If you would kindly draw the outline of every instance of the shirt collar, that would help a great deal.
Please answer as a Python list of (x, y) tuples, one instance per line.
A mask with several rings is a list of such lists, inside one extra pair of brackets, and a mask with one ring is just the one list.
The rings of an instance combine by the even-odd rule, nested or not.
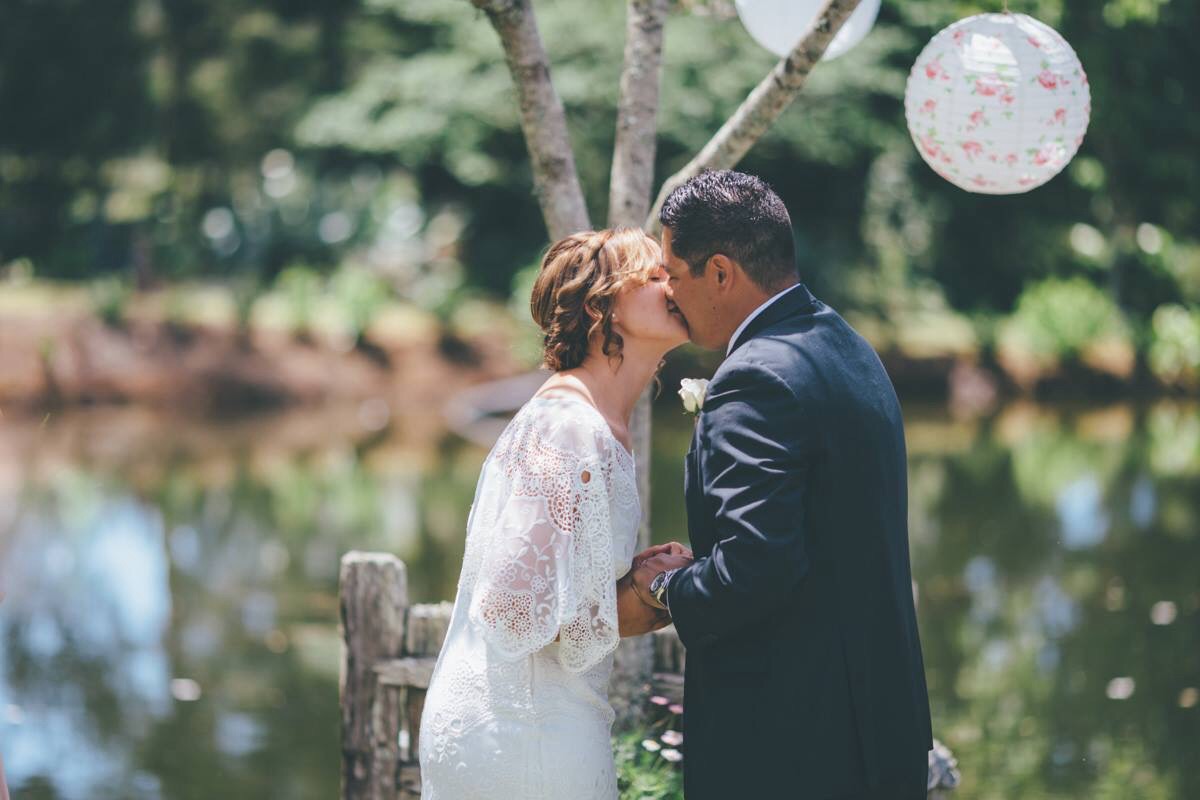
[(751, 322), (771, 305), (785, 295), (803, 285), (802, 283), (797, 283), (772, 296), (749, 314), (735, 330), (727, 345), (727, 356), (731, 353), (734, 346), (737, 342), (740, 335)]

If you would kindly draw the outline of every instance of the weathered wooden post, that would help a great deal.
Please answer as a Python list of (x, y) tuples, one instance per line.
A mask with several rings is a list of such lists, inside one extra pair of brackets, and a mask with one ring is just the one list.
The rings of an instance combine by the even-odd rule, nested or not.
[(406, 567), (399, 559), (389, 554), (355, 552), (343, 556), (340, 571), (340, 610), (343, 644), (339, 688), (342, 722), (342, 800), (392, 800), (396, 794), (401, 710), (399, 692), (384, 688), (378, 679), (376, 667), (381, 661), (398, 658), (403, 650), (407, 601)]

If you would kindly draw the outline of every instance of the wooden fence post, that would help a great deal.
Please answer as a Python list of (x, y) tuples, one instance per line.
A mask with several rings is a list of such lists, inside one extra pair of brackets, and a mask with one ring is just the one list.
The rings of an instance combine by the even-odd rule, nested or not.
[(389, 554), (354, 552), (343, 555), (340, 571), (340, 609), (343, 645), (339, 684), (342, 730), (342, 800), (391, 800), (395, 797), (399, 759), (399, 735), (402, 711), (398, 692), (380, 686), (375, 668), (380, 661), (398, 658), (402, 652), (405, 636), (405, 616), (408, 603), (405, 565), (397, 558)]

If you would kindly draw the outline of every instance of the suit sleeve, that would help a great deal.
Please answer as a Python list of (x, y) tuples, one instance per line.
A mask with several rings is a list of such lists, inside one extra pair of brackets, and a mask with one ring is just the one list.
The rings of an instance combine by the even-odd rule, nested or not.
[(798, 584), (808, 570), (803, 528), (805, 487), (809, 456), (802, 432), (805, 428), (795, 396), (777, 375), (760, 366), (725, 375), (718, 388), (712, 386), (701, 415), (701, 462), (704, 494), (715, 517), (717, 540), (710, 554), (678, 570), (668, 584), (668, 602), (677, 632), (685, 646), (708, 645), (764, 617)]

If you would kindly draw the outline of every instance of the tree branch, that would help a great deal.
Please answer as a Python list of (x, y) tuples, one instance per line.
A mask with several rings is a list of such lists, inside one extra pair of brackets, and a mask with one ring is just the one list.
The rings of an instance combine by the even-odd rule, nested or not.
[(627, 8), (626, 38), (623, 70), (621, 78), (615, 143), (610, 182), (609, 226), (638, 226), (648, 212), (653, 181), (662, 55), (663, 31), (669, 0), (629, 0)]
[(550, 80), (550, 68), (530, 0), (470, 0), (474, 6), (485, 12), (500, 38), (516, 90), (523, 133), (531, 159), (535, 191), (551, 239), (558, 239), (571, 233), (591, 227), (568, 135), (564, 108)]
[(660, 230), (658, 212), (670, 192), (705, 169), (728, 169), (734, 167), (803, 89), (809, 75), (836, 34), (861, 0), (830, 0), (789, 55), (780, 60), (771, 71), (751, 92), (736, 111), (693, 159), (664, 183), (644, 225), (647, 230), (656, 233)]

